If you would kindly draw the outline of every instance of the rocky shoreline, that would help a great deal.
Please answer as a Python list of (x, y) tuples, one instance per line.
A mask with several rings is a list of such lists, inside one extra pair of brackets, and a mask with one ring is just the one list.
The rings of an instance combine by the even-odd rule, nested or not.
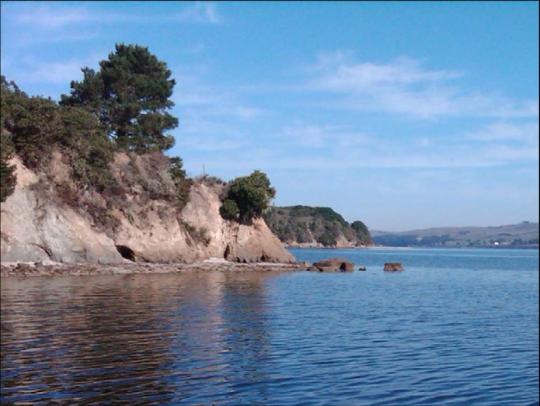
[(153, 263), (96, 264), (84, 263), (50, 263), (36, 262), (2, 263), (0, 267), (0, 278), (17, 277), (21, 278), (45, 276), (86, 276), (109, 275), (151, 274), (180, 273), (194, 271), (231, 271), (236, 272), (249, 271), (284, 271), (305, 270), (309, 265), (303, 262), (287, 263), (272, 263), (268, 262), (244, 263), (232, 262), (218, 259), (214, 259), (191, 263), (169, 263), (165, 264)]

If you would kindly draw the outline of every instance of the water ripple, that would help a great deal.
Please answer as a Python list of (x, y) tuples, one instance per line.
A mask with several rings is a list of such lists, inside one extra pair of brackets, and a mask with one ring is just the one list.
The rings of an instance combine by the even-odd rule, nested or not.
[[(455, 260), (462, 266), (471, 257), (470, 269), (447, 271), (422, 266), (430, 260), (426, 252), (420, 252), (418, 262), (410, 262), (402, 275), (386, 275), (382, 271), (329, 275), (306, 273), (220, 273), (59, 278), (11, 279), (2, 280), (1, 333), (2, 404), (16, 402), (74, 404), (230, 404), (395, 405), (538, 404), (538, 271), (523, 271), (520, 261), (528, 261), (530, 255), (507, 254), (514, 259), (514, 269), (471, 270), (479, 264), (473, 253)], [(372, 258), (352, 257), (356, 263), (370, 263), (381, 257), (378, 252)], [(410, 261), (415, 252), (406, 251)]]

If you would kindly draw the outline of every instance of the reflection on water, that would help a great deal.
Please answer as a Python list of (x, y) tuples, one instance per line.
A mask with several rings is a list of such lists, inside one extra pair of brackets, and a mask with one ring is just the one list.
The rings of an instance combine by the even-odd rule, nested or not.
[(166, 403), (175, 399), (187, 400), (201, 396), (197, 381), (209, 385), (218, 384), (226, 391), (237, 383), (229, 383), (227, 377), (235, 374), (240, 381), (257, 382), (262, 378), (254, 367), (265, 350), (266, 335), (264, 317), (264, 303), (263, 280), (272, 276), (266, 272), (246, 276), (213, 272), (204, 274), (190, 273), (181, 276), (155, 275), (150, 277), (132, 276), (115, 277), (39, 278), (21, 281), (5, 280), (2, 293), (2, 327), (1, 332), (2, 400), (37, 401), (49, 399), (79, 399), (99, 403), (105, 400), (143, 400)]
[[(418, 268), (411, 258), (404, 273), (394, 276), (371, 270), (349, 274), (212, 272), (160, 275), (11, 279), (2, 280), (1, 335), (2, 403), (51, 401), (104, 404), (113, 402), (171, 404), (437, 404), (443, 402), (463, 404), (530, 404), (538, 401), (538, 271), (523, 271), (530, 263), (513, 262), (517, 269), (444, 271), (424, 267), (426, 253), (418, 251)], [(317, 250), (304, 254), (317, 258)], [(356, 260), (370, 264), (370, 257)]]

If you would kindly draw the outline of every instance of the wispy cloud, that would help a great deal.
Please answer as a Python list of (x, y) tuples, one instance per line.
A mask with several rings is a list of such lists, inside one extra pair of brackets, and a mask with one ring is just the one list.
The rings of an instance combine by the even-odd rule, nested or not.
[(285, 127), (277, 134), (281, 137), (289, 143), (306, 148), (324, 148), (328, 149), (356, 147), (360, 145), (364, 145), (373, 140), (367, 135), (344, 125), (319, 125), (300, 123), (296, 123)]
[[(216, 170), (222, 169), (244, 171), (254, 168), (263, 168), (269, 170), (358, 170), (366, 168), (409, 169), (424, 169), (491, 168), (517, 164), (519, 165), (538, 162), (538, 141), (533, 139), (532, 135), (538, 128), (538, 123), (501, 123), (495, 122), (476, 132), (466, 132), (450, 134), (443, 138), (439, 137), (426, 138), (422, 136), (397, 136), (389, 139), (357, 131), (347, 126), (334, 124), (295, 123), (271, 134), (267, 133), (258, 134), (258, 140), (250, 142), (244, 139), (241, 144), (235, 143), (233, 148), (245, 148), (250, 151), (239, 160), (236, 154), (223, 153), (209, 164)], [(226, 136), (218, 139), (223, 143), (232, 138)]]
[(97, 58), (88, 58), (84, 59), (73, 59), (62, 62), (43, 62), (34, 64), (31, 69), (26, 73), (28, 77), (27, 81), (34, 83), (68, 84), (73, 80), (82, 77), (81, 69), (86, 66), (94, 66), (97, 62)]
[(42, 5), (35, 7), (25, 8), (19, 11), (9, 10), (13, 12), (12, 16), (13, 22), (20, 25), (30, 26), (36, 28), (55, 30), (71, 25), (95, 21), (96, 17), (87, 10), (82, 8), (63, 8), (60, 10), (47, 5)]
[[(181, 4), (176, 11), (169, 13), (145, 13), (133, 11), (118, 12), (107, 8), (92, 8), (60, 2), (56, 3), (43, 3), (25, 2), (9, 4), (2, 3), (2, 25), (8, 25), (20, 33), (13, 40), (20, 46), (27, 46), (39, 43), (52, 42), (68, 42), (88, 40), (97, 37), (104, 26), (131, 24), (190, 24), (220, 24), (224, 20), (216, 5), (208, 2), (188, 4)], [(193, 51), (199, 52), (202, 44), (197, 44)]]
[(192, 114), (209, 119), (236, 119), (247, 121), (259, 118), (266, 113), (265, 109), (250, 103), (243, 101), (239, 93), (225, 86), (214, 83), (209, 79), (205, 78), (206, 66), (194, 66), (188, 69), (184, 68), (173, 68), (174, 76), (178, 85), (173, 97), (176, 106), (184, 112)]
[(218, 24), (222, 22), (223, 18), (218, 11), (216, 6), (214, 3), (206, 2), (198, 2), (194, 4), (186, 7), (178, 13), (177, 17), (179, 21), (183, 21), (197, 23), (201, 23)]
[(514, 100), (495, 94), (475, 93), (461, 89), (458, 82), (463, 73), (459, 71), (430, 69), (423, 66), (422, 62), (406, 57), (402, 57), (386, 63), (354, 60), (350, 53), (339, 52), (332, 54), (323, 54), (305, 71), (310, 77), (307, 84), (307, 89), (328, 93), (338, 98), (333, 105), (338, 107), (359, 110), (403, 114), (421, 118), (430, 118), (442, 116), (476, 116), (509, 118), (516, 117), (531, 117), (538, 116), (538, 100)]
[(9, 21), (17, 25), (43, 30), (53, 31), (78, 26), (91, 24), (96, 25), (104, 24), (149, 23), (171, 23), (176, 22), (220, 24), (224, 19), (213, 2), (198, 2), (180, 7), (177, 12), (166, 14), (127, 12), (119, 12), (102, 9), (92, 9), (78, 6), (73, 7), (62, 4), (36, 4), (30, 3), (22, 4), (18, 7), (11, 5), (7, 8), (5, 21)]
[[(13, 80), (24, 89), (32, 85), (48, 86), (51, 85), (56, 88), (61, 87), (67, 90), (69, 85), (72, 80), (78, 80), (82, 79), (81, 69), (84, 67), (96, 68), (99, 61), (105, 53), (93, 52), (86, 56), (78, 58), (72, 58), (60, 61), (47, 61), (39, 60), (32, 56), (26, 56), (17, 60), (16, 64), (12, 63), (11, 59), (2, 62), (2, 66), (3, 74), (11, 80)], [(44, 94), (53, 98), (58, 98), (60, 94), (56, 91), (52, 94)]]
[(489, 141), (515, 142), (529, 144), (538, 144), (539, 125), (538, 121), (534, 122), (517, 123), (505, 122), (502, 121), (489, 124), (478, 130), (466, 134), (466, 137), (472, 140)]

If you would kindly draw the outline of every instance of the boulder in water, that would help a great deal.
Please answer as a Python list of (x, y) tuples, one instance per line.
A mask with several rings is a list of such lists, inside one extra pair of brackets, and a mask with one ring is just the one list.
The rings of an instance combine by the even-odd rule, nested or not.
[(402, 271), (404, 270), (402, 264), (397, 262), (393, 262), (389, 263), (385, 263), (384, 266), (384, 271), (394, 272), (398, 271)]
[(346, 260), (339, 258), (331, 258), (329, 259), (322, 260), (313, 264), (313, 267), (317, 269), (321, 272), (350, 272), (354, 271), (354, 264)]

